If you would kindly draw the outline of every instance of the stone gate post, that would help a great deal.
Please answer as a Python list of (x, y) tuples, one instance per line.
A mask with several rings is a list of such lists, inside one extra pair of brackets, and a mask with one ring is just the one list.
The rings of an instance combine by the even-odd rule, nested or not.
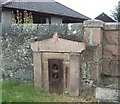
[(102, 65), (101, 66), (102, 52), (102, 46), (103, 34), (104, 22), (103, 22), (99, 20), (87, 20), (85, 21), (84, 22), (84, 34), (83, 38), (85, 43), (86, 43), (86, 49), (90, 47), (93, 48), (92, 55), (93, 53), (93, 60), (90, 61), (88, 67), (91, 78), (92, 79), (97, 80), (98, 82), (101, 71)]

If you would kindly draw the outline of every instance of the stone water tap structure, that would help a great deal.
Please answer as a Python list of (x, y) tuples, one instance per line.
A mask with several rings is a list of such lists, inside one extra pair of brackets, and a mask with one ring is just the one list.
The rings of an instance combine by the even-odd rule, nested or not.
[(79, 78), (80, 72), (80, 54), (84, 49), (85, 51), (85, 44), (82, 42), (78, 42), (72, 41), (65, 39), (59, 38), (59, 34), (58, 33), (54, 33), (53, 38), (43, 40), (34, 42), (31, 45), (32, 51), (33, 49), (34, 65), (34, 83), (36, 87), (44, 88), (46, 90), (52, 92), (56, 92), (60, 94), (62, 94), (65, 89), (68, 90), (70, 95), (73, 96), (79, 96), (79, 88), (80, 76)]

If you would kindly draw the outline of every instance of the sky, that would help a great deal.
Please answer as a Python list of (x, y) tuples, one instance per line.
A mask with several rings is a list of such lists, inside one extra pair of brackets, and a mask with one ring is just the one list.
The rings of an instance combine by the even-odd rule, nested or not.
[(103, 12), (107, 14), (109, 16), (113, 15), (112, 14), (112, 10), (113, 12), (115, 8), (120, 0), (54, 0), (74, 10), (92, 19), (93, 19)]

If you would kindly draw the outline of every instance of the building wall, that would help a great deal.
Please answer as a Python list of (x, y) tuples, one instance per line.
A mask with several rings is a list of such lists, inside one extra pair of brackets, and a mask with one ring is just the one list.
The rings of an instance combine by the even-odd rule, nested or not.
[(12, 22), (12, 15), (11, 11), (5, 10), (3, 10), (1, 14), (1, 20), (2, 24), (11, 24)]
[(51, 24), (62, 24), (62, 18), (56, 17), (51, 17)]
[[(11, 24), (12, 23), (12, 12), (10, 10), (3, 10), (1, 14), (1, 20), (3, 24)], [(51, 18), (46, 18), (46, 17), (45, 18), (46, 18), (46, 24), (49, 24), (49, 21), (51, 22), (51, 24), (62, 24), (62, 18), (59, 17), (51, 17)], [(36, 16), (39, 16), (39, 15), (36, 15)], [(49, 19), (51, 19), (49, 20)], [(44, 18), (44, 17), (43, 17)], [(39, 22), (40, 22), (40, 21)], [(41, 22), (42, 23), (42, 22)], [(37, 24), (37, 23), (36, 24)]]

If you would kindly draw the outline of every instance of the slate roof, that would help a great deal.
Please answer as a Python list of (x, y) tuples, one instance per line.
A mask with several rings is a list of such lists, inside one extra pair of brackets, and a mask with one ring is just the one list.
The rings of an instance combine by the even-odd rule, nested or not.
[(5, 0), (1, 0), (5, 2), (3, 2), (3, 7), (10, 8), (21, 9), (33, 11), (42, 13), (55, 14), (53, 15), (65, 16), (75, 18), (82, 19), (84, 20), (91, 19), (87, 17), (67, 7), (53, 0), (25, 0), (27, 1), (23, 0), (8, 0), (8, 2), (5, 1)]
[(117, 22), (114, 20), (106, 14), (104, 12), (102, 13), (95, 18), (96, 19), (100, 20), (104, 22)]

